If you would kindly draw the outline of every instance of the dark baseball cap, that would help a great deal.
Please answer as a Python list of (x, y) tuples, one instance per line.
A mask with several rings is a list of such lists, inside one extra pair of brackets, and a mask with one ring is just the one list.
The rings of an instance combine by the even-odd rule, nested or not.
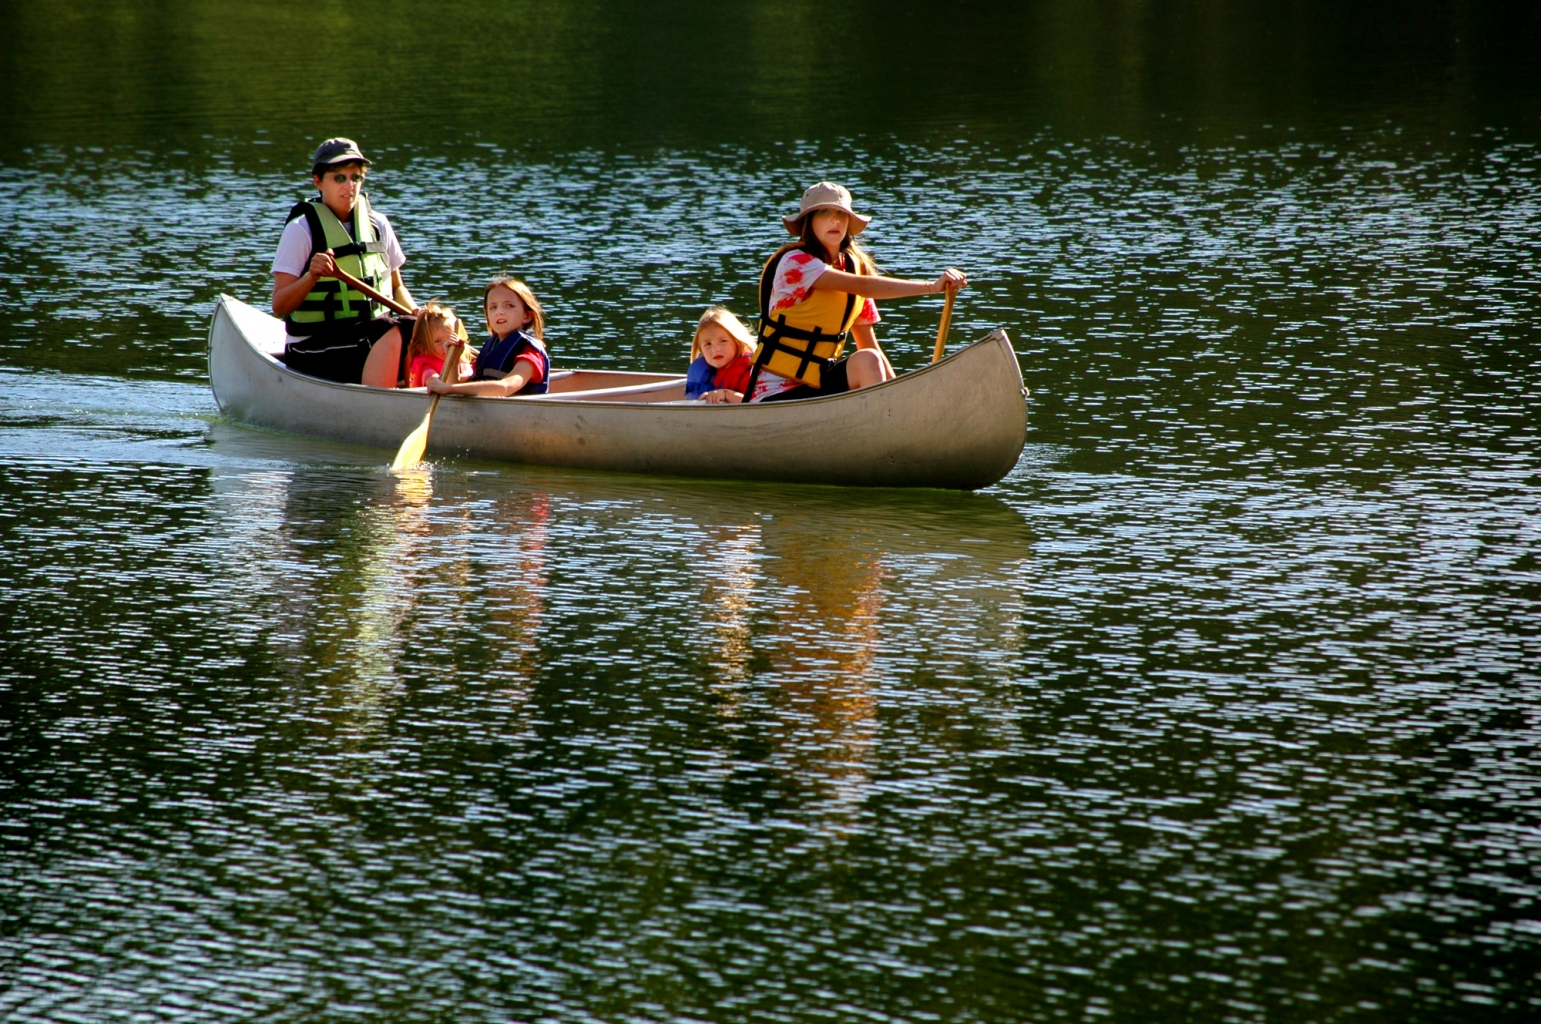
[(323, 169), (329, 166), (354, 162), (359, 162), (368, 167), (372, 162), (363, 155), (356, 142), (348, 138), (338, 137), (323, 141), (315, 151), (312, 167), (313, 174), (320, 174)]

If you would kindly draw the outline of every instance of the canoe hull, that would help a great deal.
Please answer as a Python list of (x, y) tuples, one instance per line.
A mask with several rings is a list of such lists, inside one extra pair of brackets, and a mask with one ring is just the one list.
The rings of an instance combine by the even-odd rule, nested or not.
[[(1025, 442), (1027, 411), (1020, 370), (1005, 333), (997, 331), (939, 363), (893, 381), (841, 395), (793, 402), (746, 405), (671, 404), (666, 399), (683, 397), (683, 378), (672, 375), (579, 373), (641, 385), (630, 401), (625, 391), (583, 398), (559, 394), (502, 399), (446, 396), (435, 413), (427, 451), (542, 465), (668, 475), (870, 486), (920, 486), (974, 489), (997, 482), (1015, 465)], [(268, 354), (282, 349), (283, 323), (229, 296), (221, 296), (209, 332), (209, 373), (216, 400), (227, 417), (256, 426), (394, 450), (425, 414), (429, 400), (421, 391), (387, 390), (322, 381), (292, 371)]]

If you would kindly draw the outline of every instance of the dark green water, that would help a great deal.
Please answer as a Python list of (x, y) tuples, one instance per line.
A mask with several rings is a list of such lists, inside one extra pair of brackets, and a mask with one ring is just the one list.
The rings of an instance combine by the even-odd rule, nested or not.
[[(1541, 12), (1525, 4), (1129, 3), (311, 5), (29, 3), (0, 9), (0, 1020), (24, 1021), (1531, 1021), (1541, 1014), (1541, 274)], [(1010, 477), (982, 494), (859, 492), (666, 481), (449, 461), (401, 481), (383, 472), (388, 453), (252, 431), (220, 419), (204, 378), (204, 333), (218, 293), (263, 302), (273, 246), (316, 139), (351, 133), (377, 161), (370, 190), (403, 236), (414, 293), (472, 303), (495, 271), (525, 274), (546, 304), (558, 364), (681, 370), (693, 317), (711, 301), (751, 309), (755, 273), (804, 185), (831, 176), (875, 215), (869, 245), (893, 274), (970, 271), (953, 338), (1007, 328), (1033, 394), (1028, 448)], [(927, 360), (939, 302), (887, 303), (879, 335), (901, 370)]]

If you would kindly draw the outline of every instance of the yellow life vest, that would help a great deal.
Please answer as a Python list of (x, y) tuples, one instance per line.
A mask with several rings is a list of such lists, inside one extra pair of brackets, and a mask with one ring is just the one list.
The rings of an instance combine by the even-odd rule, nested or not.
[[(289, 221), (301, 216), (307, 220), (312, 240), (312, 255), (331, 250), (339, 268), (387, 295), (391, 294), (391, 274), (383, 242), (376, 238), (367, 195), (359, 193), (352, 213), (353, 229), (352, 234), (320, 198), (298, 203), (290, 212)], [(319, 279), (297, 309), (285, 317), (287, 333), (296, 337), (312, 335), (333, 323), (375, 319), (384, 314), (384, 308), (336, 278)]]
[[(849, 332), (865, 306), (858, 295), (830, 290), (813, 290), (804, 301), (788, 309), (771, 312), (769, 302), (777, 266), (785, 255), (801, 248), (801, 243), (793, 243), (778, 250), (763, 267), (760, 282), (760, 316), (759, 337), (754, 359), (755, 369), (750, 388), (762, 369), (818, 388), (821, 384), (821, 372), (826, 362), (839, 357)], [(848, 273), (858, 273), (855, 258), (846, 252), (842, 257), (842, 268)]]

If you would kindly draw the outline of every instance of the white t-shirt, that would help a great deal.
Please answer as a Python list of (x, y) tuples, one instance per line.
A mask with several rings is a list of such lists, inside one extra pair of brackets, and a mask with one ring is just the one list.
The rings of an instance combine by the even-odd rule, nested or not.
[[(303, 216), (298, 216), (285, 226), (271, 269), (272, 273), (286, 273), (298, 277), (306, 273), (312, 254), (312, 238), (307, 219)], [(376, 237), (385, 244), (385, 256), (390, 269), (395, 271), (405, 264), (405, 254), (385, 214), (371, 208), (370, 213)]]

